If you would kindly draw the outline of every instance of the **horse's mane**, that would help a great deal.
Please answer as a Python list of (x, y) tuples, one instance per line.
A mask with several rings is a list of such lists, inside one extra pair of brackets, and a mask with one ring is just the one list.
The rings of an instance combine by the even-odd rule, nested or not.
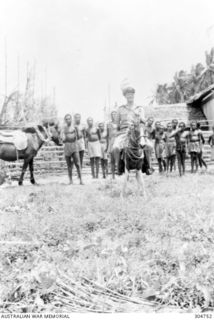
[(38, 125), (34, 127), (27, 127), (22, 130), (26, 133), (28, 133), (35, 134), (37, 129), (42, 133), (46, 132), (45, 131), (45, 130), (42, 125)]

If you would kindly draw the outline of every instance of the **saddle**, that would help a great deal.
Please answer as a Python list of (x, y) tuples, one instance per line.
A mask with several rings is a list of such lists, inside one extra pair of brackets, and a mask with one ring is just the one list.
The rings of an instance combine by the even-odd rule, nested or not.
[(0, 144), (13, 144), (17, 150), (21, 151), (27, 148), (27, 134), (24, 132), (20, 130), (0, 130)]

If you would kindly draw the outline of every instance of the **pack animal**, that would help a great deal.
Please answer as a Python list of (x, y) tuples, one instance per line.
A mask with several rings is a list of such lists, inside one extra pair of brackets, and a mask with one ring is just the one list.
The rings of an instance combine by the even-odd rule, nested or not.
[(62, 145), (61, 141), (59, 128), (57, 126), (53, 125), (50, 126), (46, 124), (46, 126), (38, 125), (34, 127), (30, 127), (20, 130), (0, 131), (0, 159), (6, 161), (11, 162), (19, 160), (23, 160), (24, 161), (20, 177), (19, 176), (18, 184), (22, 186), (23, 182), (25, 173), (29, 165), (30, 175), (30, 182), (35, 185), (36, 183), (34, 176), (34, 158), (38, 152), (45, 142), (52, 140), (56, 145)]

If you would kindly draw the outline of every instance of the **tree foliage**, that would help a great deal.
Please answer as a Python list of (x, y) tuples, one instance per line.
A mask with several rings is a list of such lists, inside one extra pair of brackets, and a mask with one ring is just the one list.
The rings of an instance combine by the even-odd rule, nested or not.
[(212, 48), (209, 53), (207, 50), (205, 53), (205, 60), (206, 64), (205, 67), (202, 63), (198, 63), (192, 66), (190, 72), (182, 70), (175, 73), (172, 83), (168, 84), (164, 83), (165, 84), (158, 84), (156, 90), (155, 99), (158, 104), (168, 104), (181, 103), (186, 101), (192, 96), (201, 91), (205, 89), (209, 86), (214, 83), (214, 48)]
[(0, 124), (5, 125), (16, 125), (37, 122), (37, 123), (41, 122), (46, 119), (55, 118), (57, 117), (57, 108), (55, 103), (53, 97), (49, 96), (39, 97), (41, 98), (35, 96), (34, 87), (34, 76), (33, 72), (29, 70), (27, 76), (26, 84), (24, 93), (17, 91), (12, 92), (9, 96), (5, 98), (0, 115)]

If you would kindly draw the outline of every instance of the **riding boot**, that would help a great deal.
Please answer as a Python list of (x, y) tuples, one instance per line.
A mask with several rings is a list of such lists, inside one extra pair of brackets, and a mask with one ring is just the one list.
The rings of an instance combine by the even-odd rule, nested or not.
[(159, 174), (160, 173), (163, 171), (162, 165), (162, 161), (161, 158), (158, 158)]
[(105, 173), (105, 160), (103, 159), (101, 159), (101, 166), (104, 180), (106, 178)]
[(163, 163), (164, 171), (166, 171), (166, 162), (163, 158)]
[(104, 160), (105, 164), (105, 171), (107, 177), (108, 175), (108, 160), (106, 160), (108, 159)]
[(99, 177), (99, 162), (100, 158), (96, 157), (95, 160), (96, 171), (96, 175), (95, 176), (97, 180)]

